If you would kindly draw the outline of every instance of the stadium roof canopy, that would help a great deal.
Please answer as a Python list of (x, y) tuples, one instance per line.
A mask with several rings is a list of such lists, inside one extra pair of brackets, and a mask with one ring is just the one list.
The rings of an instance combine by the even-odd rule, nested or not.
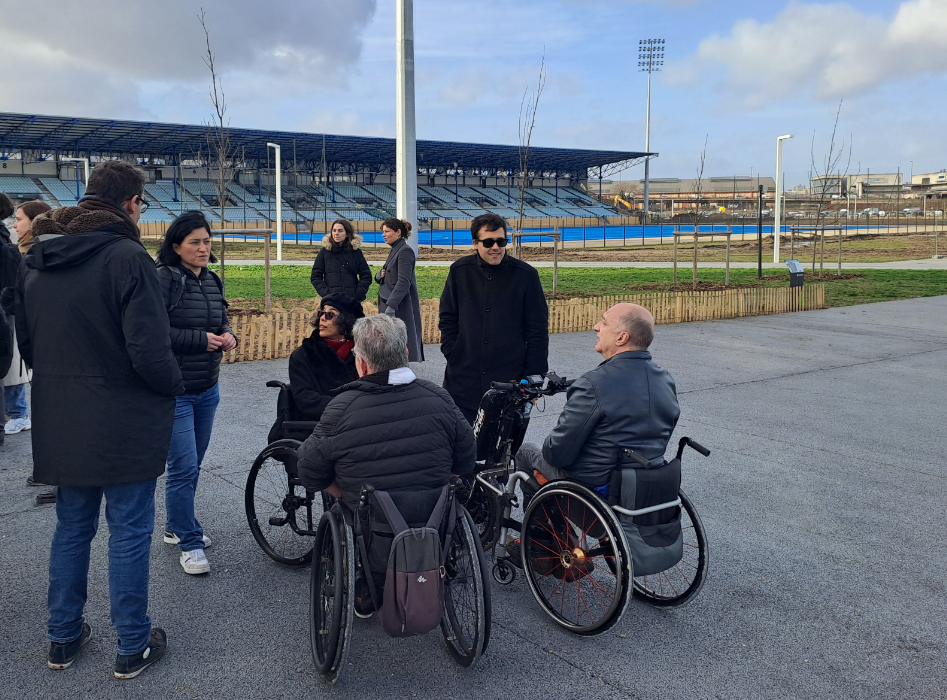
[[(181, 162), (206, 163), (208, 150), (208, 126), (0, 113), (0, 161), (19, 153), (24, 160), (38, 161), (67, 156), (108, 159), (134, 157), (143, 165), (169, 165)], [(230, 139), (240, 167), (255, 168), (267, 167), (268, 142), (281, 145), (284, 169), (294, 156), (299, 171), (316, 171), (322, 169), (324, 147), (327, 167), (332, 172), (359, 172), (390, 173), (396, 169), (395, 139), (229, 128)], [(478, 144), (419, 140), (417, 144), (418, 168), (430, 174), (455, 173), (490, 175), (520, 172), (519, 146)], [(605, 177), (638, 164), (650, 153), (637, 152), (550, 148), (530, 146), (528, 167), (531, 172), (581, 179)]]

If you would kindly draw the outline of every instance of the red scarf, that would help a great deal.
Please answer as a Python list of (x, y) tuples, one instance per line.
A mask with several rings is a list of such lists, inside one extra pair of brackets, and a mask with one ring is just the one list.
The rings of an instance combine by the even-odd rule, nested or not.
[(334, 350), (338, 357), (344, 362), (348, 357), (354, 347), (354, 342), (351, 340), (342, 340), (336, 341), (323, 338), (323, 339), (330, 348)]

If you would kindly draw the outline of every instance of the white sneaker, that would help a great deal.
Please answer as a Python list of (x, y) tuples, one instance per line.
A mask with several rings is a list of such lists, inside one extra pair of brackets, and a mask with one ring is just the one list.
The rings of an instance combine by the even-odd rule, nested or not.
[(180, 558), (180, 562), (185, 572), (192, 575), (205, 574), (210, 572), (210, 565), (204, 553), (203, 549), (197, 549), (187, 552), (182, 552)]
[(4, 429), (4, 434), (14, 434), (31, 429), (31, 420), (28, 418), (15, 418), (6, 422)]
[[(176, 545), (180, 542), (180, 538), (175, 534), (165, 530), (163, 539), (165, 543), (169, 544)], [(202, 536), (204, 548), (205, 550), (211, 546), (211, 540), (206, 534)]]

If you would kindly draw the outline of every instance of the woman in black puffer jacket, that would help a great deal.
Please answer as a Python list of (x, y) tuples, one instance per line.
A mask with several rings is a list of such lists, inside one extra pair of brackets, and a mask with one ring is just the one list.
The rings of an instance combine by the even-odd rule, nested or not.
[(194, 499), (202, 461), (209, 442), (219, 398), (217, 381), (223, 352), (235, 349), (237, 342), (229, 323), (222, 284), (218, 276), (207, 268), (208, 262), (217, 262), (211, 251), (210, 226), (201, 211), (189, 211), (179, 216), (170, 226), (158, 255), (158, 275), (170, 321), (172, 349), (181, 369), (185, 393), (176, 398), (175, 418), (167, 464), (166, 495), (167, 519), (164, 538), (166, 543), (177, 544), (181, 551), (180, 562), (187, 574), (209, 573), (210, 566), (203, 551), (210, 543), (194, 513)]
[(323, 247), (319, 252), (314, 262), (311, 275), (311, 283), (321, 297), (336, 293), (342, 293), (359, 301), (365, 300), (372, 281), (371, 272), (363, 253), (359, 248), (363, 238), (356, 234), (350, 221), (339, 219), (332, 223), (330, 231), (323, 239)]

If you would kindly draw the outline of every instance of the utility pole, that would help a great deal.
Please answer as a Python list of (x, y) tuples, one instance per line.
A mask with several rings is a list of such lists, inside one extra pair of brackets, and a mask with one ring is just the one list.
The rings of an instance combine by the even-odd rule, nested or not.
[(413, 0), (397, 0), (396, 13), (396, 194), (398, 217), (411, 223), (416, 233), (407, 242), (417, 256), (418, 250), (419, 226), (417, 215), (417, 182), (414, 43), (413, 32)]
[(758, 278), (762, 280), (762, 219), (764, 185), (759, 185), (758, 190)]
[[(648, 73), (646, 113), (646, 128), (645, 153), (650, 152), (650, 112), (651, 90), (651, 76), (652, 72), (660, 71), (663, 64), (665, 39), (648, 39), (639, 41), (639, 71)], [(649, 195), (649, 170), (650, 156), (646, 156), (645, 163), (645, 170), (643, 200), (645, 223), (650, 222)]]

